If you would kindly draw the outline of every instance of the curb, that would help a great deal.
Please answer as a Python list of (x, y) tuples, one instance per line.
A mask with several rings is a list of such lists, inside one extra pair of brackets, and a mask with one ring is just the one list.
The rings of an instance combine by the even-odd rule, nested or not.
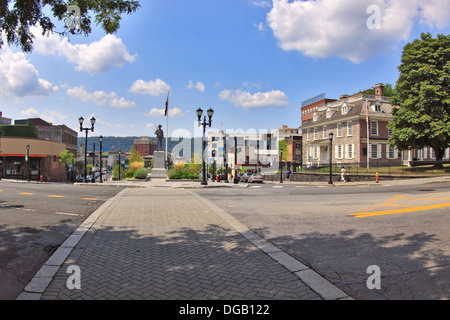
[(22, 292), (15, 300), (39, 300), (57, 272), (76, 246), (87, 232), (98, 219), (126, 190), (126, 188), (112, 198), (108, 200), (88, 217), (65, 241), (53, 254), (35, 275)]
[(261, 237), (252, 231), (228, 213), (208, 200), (190, 191), (186, 190), (187, 192), (207, 206), (239, 233), (261, 250), (296, 276), (325, 300), (355, 300), (320, 275), (277, 247)]

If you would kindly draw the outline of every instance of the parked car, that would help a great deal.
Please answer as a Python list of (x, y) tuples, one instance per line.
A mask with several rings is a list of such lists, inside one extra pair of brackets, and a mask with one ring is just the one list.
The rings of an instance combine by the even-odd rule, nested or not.
[(79, 175), (77, 176), (76, 177), (76, 182), (83, 182), (84, 180), (83, 176)]
[(244, 173), (241, 178), (240, 181), (243, 182), (248, 182), (249, 177), (251, 177), (252, 173)]
[(251, 183), (263, 183), (263, 181), (264, 177), (260, 174), (255, 174), (251, 175), (248, 179), (248, 182)]

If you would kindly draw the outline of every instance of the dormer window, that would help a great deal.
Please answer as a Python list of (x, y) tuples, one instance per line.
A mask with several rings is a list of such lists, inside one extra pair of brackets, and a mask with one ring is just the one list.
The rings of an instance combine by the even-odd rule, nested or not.
[(326, 118), (330, 118), (332, 114), (331, 109), (327, 109), (326, 114)]
[(341, 108), (341, 114), (343, 115), (347, 114), (348, 110), (348, 108), (346, 104), (344, 104)]
[(374, 107), (374, 111), (377, 112), (382, 112), (382, 107), (381, 103), (377, 102)]
[(319, 117), (317, 113), (315, 112), (314, 111), (313, 118), (313, 122), (317, 121)]

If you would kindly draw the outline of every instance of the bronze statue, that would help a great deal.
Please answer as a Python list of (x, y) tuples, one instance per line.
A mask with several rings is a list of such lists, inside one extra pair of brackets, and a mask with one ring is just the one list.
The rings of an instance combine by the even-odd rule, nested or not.
[[(162, 126), (160, 124), (155, 132), (156, 136), (158, 140), (157, 147), (157, 150), (162, 150), (163, 143), (163, 139), (164, 135), (162, 128), (161, 130)], [(159, 145), (160, 147), (159, 149), (158, 147)]]

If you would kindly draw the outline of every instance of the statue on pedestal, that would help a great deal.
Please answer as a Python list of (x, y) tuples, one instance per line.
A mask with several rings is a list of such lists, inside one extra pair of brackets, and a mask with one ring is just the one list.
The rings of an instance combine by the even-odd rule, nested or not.
[(163, 139), (164, 135), (162, 128), (161, 130), (162, 126), (160, 125), (159, 124), (157, 131), (156, 129), (155, 134), (158, 140), (157, 146), (157, 150), (162, 150), (163, 143)]

